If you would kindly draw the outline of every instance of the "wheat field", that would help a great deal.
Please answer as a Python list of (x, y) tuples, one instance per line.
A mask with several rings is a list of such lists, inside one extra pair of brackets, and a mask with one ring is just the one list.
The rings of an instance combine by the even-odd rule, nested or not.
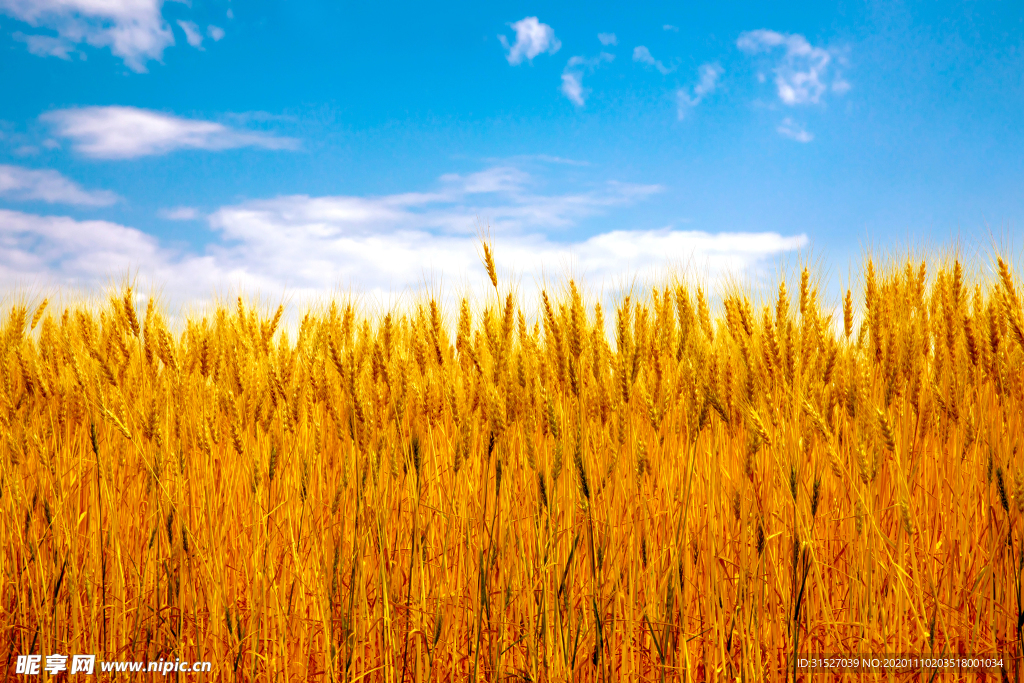
[[(1021, 650), (1024, 483), (1024, 311), (1013, 269), (997, 256), (970, 275), (959, 261), (865, 263), (858, 280), (832, 308), (805, 268), (792, 285), (761, 292), (714, 291), (684, 280), (635, 292), (606, 314), (572, 280), (545, 292), (538, 303), (521, 301), (497, 277), (488, 245), (489, 296), (444, 310), (435, 298), (371, 317), (343, 300), (301, 313), (291, 336), (281, 323), (285, 310), (263, 311), (242, 299), (174, 327), (157, 304), (122, 286), (102, 305), (15, 304), (2, 319), (0, 410), (0, 664), (9, 680), (18, 654), (91, 653), (104, 660), (210, 660), (214, 671), (178, 680), (306, 681), (776, 681), (813, 679), (794, 665), (794, 653), (926, 653), (999, 655), (1003, 672), (947, 671), (940, 680), (1018, 680)], [(814, 673), (816, 680), (898, 680), (890, 673)]]

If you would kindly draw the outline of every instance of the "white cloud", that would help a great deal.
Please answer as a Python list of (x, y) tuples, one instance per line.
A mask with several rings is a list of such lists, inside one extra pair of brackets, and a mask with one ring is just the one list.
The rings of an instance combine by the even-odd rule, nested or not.
[(813, 134), (809, 133), (799, 124), (787, 116), (780, 124), (777, 129), (777, 132), (786, 137), (802, 143), (806, 143), (811, 142), (814, 138)]
[[(232, 239), (264, 240), (263, 229), (282, 230), (285, 223), (291, 226), (316, 226), (317, 233), (324, 237), (387, 234), (409, 231), (433, 230), (449, 234), (474, 235), (481, 220), (486, 220), (495, 234), (513, 234), (531, 231), (569, 228), (583, 218), (602, 212), (611, 207), (632, 204), (660, 191), (660, 186), (609, 183), (591, 192), (550, 196), (537, 194), (529, 189), (534, 179), (517, 168), (497, 166), (469, 175), (447, 174), (440, 177), (440, 187), (436, 192), (395, 194), (379, 197), (330, 196), (326, 197), (289, 196), (250, 202), (220, 209), (211, 216), (211, 222), (228, 230)], [(246, 234), (232, 232), (245, 226)]]
[(91, 157), (110, 159), (123, 159), (162, 154), (181, 149), (220, 150), (250, 146), (272, 149), (296, 149), (299, 143), (296, 139), (274, 136), (260, 132), (236, 130), (215, 122), (188, 119), (132, 107), (109, 106), (105, 107), (88, 107), (51, 111), (40, 116), (41, 120), (51, 125), (56, 135), (72, 140), (76, 151)]
[(122, 59), (128, 67), (137, 72), (145, 72), (148, 60), (161, 60), (164, 49), (174, 44), (173, 33), (161, 15), (162, 0), (0, 0), (0, 12), (30, 25), (56, 31), (60, 44), (48, 36), (25, 36), (21, 38), (34, 54), (59, 56), (65, 59), (70, 45), (85, 43), (94, 47), (109, 47), (112, 53)]
[(603, 63), (609, 63), (614, 60), (614, 55), (604, 52), (593, 58), (586, 58), (582, 56), (574, 56), (569, 59), (563, 71), (561, 92), (577, 106), (581, 107), (585, 105), (585, 100), (591, 89), (583, 87), (582, 80), (584, 73), (593, 71)]
[(669, 24), (665, 24), (664, 26), (663, 24), (663, 30), (668, 31), (675, 32), (679, 33), (679, 27), (674, 25)]
[[(165, 302), (173, 308), (200, 305), (211, 300), (215, 294), (239, 290), (272, 298), (288, 292), (293, 303), (311, 302), (341, 290), (368, 297), (370, 302), (393, 302), (422, 288), (442, 286), (442, 297), (450, 302), (469, 289), (478, 297), (490, 294), (480, 262), (476, 236), (438, 236), (419, 231), (329, 239), (317, 235), (313, 225), (288, 230), (288, 241), (248, 242), (232, 246), (218, 245), (199, 255), (165, 247), (155, 238), (136, 229), (104, 221), (77, 221), (67, 217), (34, 215), (0, 209), (0, 286), (73, 287), (92, 292), (129, 272), (139, 273), (142, 287), (159, 289)], [(755, 273), (771, 258), (807, 245), (805, 235), (783, 236), (773, 233), (711, 233), (663, 229), (607, 232), (576, 242), (556, 242), (538, 234), (494, 239), (502, 288), (514, 282), (528, 307), (535, 303), (545, 278), (561, 279), (568, 268), (587, 285), (608, 294), (628, 287), (633, 278), (657, 281), (690, 268), (716, 279), (728, 274)]]
[(509, 166), (496, 166), (483, 171), (465, 176), (458, 174), (446, 174), (441, 176), (440, 180), (447, 185), (450, 192), (459, 192), (467, 194), (504, 193), (513, 194), (520, 194), (530, 182), (530, 176), (526, 173), (517, 168)]
[[(590, 166), (590, 162), (582, 161), (578, 159), (568, 159), (564, 157), (556, 157), (552, 155), (516, 155), (512, 157), (506, 159), (511, 162), (514, 161), (522, 162), (526, 164), (537, 162), (544, 164), (559, 164), (567, 166)], [(488, 163), (494, 163), (499, 160), (491, 159), (483, 159)]]
[(0, 209), (0, 286), (76, 287), (93, 290), (126, 273), (128, 268), (137, 269), (154, 282), (174, 288), (173, 296), (185, 299), (195, 299), (209, 294), (213, 285), (226, 274), (217, 272), (217, 265), (213, 257), (183, 254), (162, 247), (156, 238), (132, 228), (105, 221), (80, 221), (60, 216), (42, 216)]
[(589, 162), (550, 155), (542, 154), (538, 154), (534, 155), (527, 155), (520, 157), (528, 160), (533, 159), (546, 163), (570, 165), (575, 166), (590, 166)]
[(722, 66), (716, 64), (708, 63), (700, 66), (698, 70), (698, 83), (693, 86), (692, 93), (684, 87), (676, 90), (677, 104), (677, 116), (682, 121), (689, 109), (696, 106), (709, 94), (714, 91), (723, 72)]
[(40, 57), (53, 56), (67, 61), (71, 60), (70, 53), (74, 51), (74, 44), (64, 38), (45, 35), (27, 35), (19, 31), (11, 34), (15, 40), (26, 43), (27, 48), (30, 53)]
[(679, 267), (692, 266), (710, 271), (710, 275), (738, 274), (757, 267), (767, 258), (804, 247), (808, 242), (806, 235), (784, 236), (774, 233), (710, 233), (699, 231), (679, 231), (666, 228), (659, 230), (633, 231), (614, 231), (589, 238), (574, 248), (582, 265), (590, 272), (600, 275), (605, 281), (622, 277), (628, 265), (630, 272), (651, 278), (665, 272), (666, 266)]
[[(609, 183), (589, 192), (545, 196), (528, 191), (533, 179), (517, 168), (500, 166), (465, 175), (443, 175), (437, 192), (396, 194), (379, 197), (335, 196), (322, 197), (286, 196), (223, 207), (208, 218), (215, 233), (213, 243), (202, 255), (164, 249), (155, 238), (133, 229), (101, 221), (80, 222), (70, 219), (0, 211), (0, 285), (42, 277), (51, 283), (78, 285), (103, 283), (130, 267), (153, 279), (180, 300), (203, 298), (215, 287), (242, 286), (275, 293), (285, 288), (311, 295), (327, 292), (341, 282), (377, 294), (418, 285), (424, 268), (435, 268), (456, 276), (478, 268), (476, 234), (483, 221), (497, 238), (513, 241), (524, 239), (533, 246), (548, 244), (547, 238), (529, 235), (572, 227), (583, 218), (640, 201), (662, 189), (658, 186)], [(163, 214), (182, 218), (191, 213), (186, 206)], [(77, 237), (65, 244), (65, 235), (72, 233)]]
[[(778, 97), (787, 105), (812, 104), (819, 102), (827, 89), (824, 80), (831, 68), (833, 57), (827, 49), (811, 46), (804, 36), (797, 34), (785, 34), (763, 29), (742, 33), (737, 40), (737, 47), (748, 54), (771, 53), (777, 48), (783, 48), (785, 53), (774, 69)], [(849, 89), (849, 84), (837, 75), (833, 91), (840, 95)]]
[[(720, 234), (670, 230), (616, 230), (573, 241), (557, 240), (557, 229), (576, 225), (581, 218), (641, 201), (661, 188), (610, 183), (587, 193), (541, 196), (526, 191), (531, 179), (496, 168), (476, 174), (446, 176), (438, 192), (397, 194), (377, 197), (335, 196), (321, 197), (289, 196), (225, 206), (208, 217), (214, 240), (202, 253), (172, 249), (140, 230), (104, 221), (85, 221), (0, 210), (0, 285), (98, 287), (136, 270), (143, 286), (157, 285), (170, 305), (207, 301), (215, 290), (241, 289), (273, 298), (287, 291), (295, 303), (333, 294), (339, 287), (383, 302), (427, 284), (444, 286), (444, 294), (461, 294), (467, 286), (484, 295), (490, 286), (479, 260), (477, 229), (485, 222), (491, 227), (502, 284), (518, 281), (521, 295), (534, 302), (542, 276), (561, 278), (568, 266), (590, 286), (610, 289), (627, 285), (630, 275), (653, 279), (668, 275), (668, 267), (690, 266), (704, 269), (711, 276), (755, 270), (773, 256), (807, 245), (806, 236), (783, 236), (773, 233)], [(488, 201), (473, 205), (474, 196)], [(494, 183), (499, 176), (514, 180)]]
[(510, 46), (507, 39), (503, 34), (498, 37), (504, 49), (508, 51), (506, 58), (510, 65), (518, 65), (525, 59), (532, 62), (533, 58), (542, 53), (554, 54), (561, 48), (561, 42), (556, 38), (552, 27), (539, 22), (536, 16), (525, 18), (509, 25), (516, 31), (516, 42)]
[(599, 33), (598, 38), (602, 45), (606, 46), (613, 45), (613, 46), (618, 44), (617, 37), (615, 33)]
[(216, 42), (221, 40), (225, 35), (225, 31), (221, 28), (214, 25), (209, 25), (207, 28), (207, 32), (208, 36)]
[(585, 97), (587, 93), (582, 86), (582, 72), (563, 72), (561, 90), (563, 94), (575, 104), (581, 107), (585, 105)]
[(709, 64), (701, 65), (698, 71), (699, 75), (699, 80), (698, 84), (694, 86), (694, 93), (696, 97), (701, 98), (713, 91), (716, 88), (718, 79), (724, 71), (718, 64)]
[(179, 206), (179, 207), (160, 209), (159, 216), (167, 220), (183, 221), (186, 220), (194, 220), (200, 217), (199, 211), (195, 207)]
[(178, 20), (177, 22), (185, 34), (188, 44), (193, 47), (202, 49), (203, 36), (201, 30), (194, 22), (182, 20)]
[(667, 67), (660, 61), (654, 59), (648, 48), (644, 46), (639, 46), (634, 49), (633, 56), (633, 61), (643, 63), (655, 67), (662, 75), (666, 75), (676, 70), (676, 66)]
[(103, 190), (87, 191), (55, 170), (35, 170), (16, 166), (0, 164), (0, 196), (11, 200), (32, 201), (40, 201), (88, 206), (107, 206), (118, 201), (117, 195), (112, 192)]

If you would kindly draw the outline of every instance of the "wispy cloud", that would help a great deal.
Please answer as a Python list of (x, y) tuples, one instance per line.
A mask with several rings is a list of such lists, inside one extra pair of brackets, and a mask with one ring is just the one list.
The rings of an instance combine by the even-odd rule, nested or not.
[(633, 61), (642, 63), (656, 68), (662, 75), (666, 75), (676, 70), (676, 66), (666, 67), (660, 60), (655, 60), (648, 48), (644, 46), (638, 46), (634, 49), (633, 56)]
[(510, 45), (505, 35), (498, 35), (500, 43), (507, 52), (506, 58), (509, 64), (514, 66), (520, 64), (524, 59), (532, 62), (532, 59), (542, 53), (554, 54), (561, 48), (561, 42), (557, 39), (551, 26), (539, 22), (538, 17), (525, 17), (525, 18), (509, 25), (516, 31), (516, 41)]
[(448, 199), (460, 194), (471, 195), (479, 194), (502, 193), (515, 195), (524, 191), (531, 181), (529, 174), (515, 167), (509, 166), (496, 166), (485, 170), (465, 176), (455, 173), (442, 175), (439, 180), (445, 184), (445, 193), (438, 195), (421, 195), (425, 201)]
[[(350, 196), (286, 196), (225, 206), (207, 217), (213, 232), (213, 244), (201, 254), (171, 249), (143, 232), (104, 221), (75, 221), (67, 217), (41, 216), (9, 211), (0, 212), (0, 277), (4, 284), (43, 278), (51, 282), (76, 285), (99, 284), (131, 265), (184, 298), (202, 298), (214, 288), (241, 285), (278, 292), (287, 287), (311, 294), (328, 292), (342, 281), (376, 293), (417, 286), (425, 267), (459, 277), (478, 268), (476, 236), (482, 221), (488, 223), (496, 238), (552, 250), (560, 247), (543, 234), (571, 227), (586, 217), (645, 200), (661, 187), (610, 182), (586, 192), (550, 195), (533, 192), (533, 178), (513, 166), (496, 166), (476, 173), (442, 175), (435, 190), (372, 197)], [(163, 215), (183, 219), (193, 213), (186, 206)]]
[[(812, 46), (803, 35), (795, 34), (784, 34), (769, 30), (760, 29), (742, 33), (737, 40), (737, 48), (749, 54), (770, 53), (781, 47), (783, 55), (774, 68), (775, 83), (780, 100), (787, 105), (814, 104), (819, 102), (828, 89), (826, 82), (830, 71), (834, 71), (832, 53), (826, 49)], [(837, 72), (833, 81), (833, 92), (843, 94), (851, 87)]]
[(706, 96), (715, 90), (723, 71), (720, 65), (712, 63), (700, 65), (698, 72), (699, 82), (693, 86), (692, 92), (684, 87), (676, 90), (677, 106), (677, 115), (680, 120), (684, 119), (688, 110), (700, 104)]
[(679, 33), (679, 27), (674, 25), (668, 24), (664, 24), (663, 26), (663, 30), (668, 31)]
[(582, 80), (585, 73), (591, 73), (603, 63), (609, 63), (614, 60), (614, 55), (606, 52), (601, 52), (596, 57), (588, 58), (581, 56), (574, 56), (569, 59), (562, 73), (562, 83), (561, 90), (564, 95), (577, 106), (581, 107), (585, 105), (585, 101), (591, 90), (583, 87)]
[(481, 220), (487, 220), (494, 234), (513, 234), (569, 228), (584, 218), (601, 213), (613, 207), (633, 204), (661, 191), (660, 186), (609, 182), (588, 192), (556, 195), (539, 194), (533, 189), (535, 178), (516, 167), (495, 166), (476, 173), (442, 175), (435, 191), (394, 194), (377, 197), (337, 196), (311, 197), (300, 195), (254, 201), (220, 209), (210, 219), (230, 232), (232, 238), (262, 240), (270, 237), (260, 235), (263, 226), (273, 225), (275, 230), (292, 230), (302, 226), (317, 225), (320, 236), (342, 238), (358, 235), (384, 235), (423, 230), (456, 235), (475, 235)]
[(156, 238), (139, 230), (106, 221), (79, 221), (65, 216), (44, 216), (0, 209), (0, 281), (5, 286), (67, 286), (91, 289), (105, 285), (112, 277), (123, 276), (129, 267), (138, 269), (154, 282), (181, 289), (179, 296), (191, 299), (210, 295), (214, 281), (222, 278), (226, 274), (217, 272), (217, 261), (213, 257), (187, 254), (162, 247)]
[(535, 296), (542, 275), (560, 277), (568, 264), (591, 285), (623, 285), (629, 276), (665, 277), (669, 267), (696, 265), (716, 274), (749, 270), (778, 254), (805, 246), (808, 238), (771, 233), (725, 234), (671, 230), (616, 230), (568, 242), (558, 239), (559, 229), (577, 225), (582, 218), (641, 202), (661, 187), (607, 183), (584, 193), (545, 195), (531, 190), (536, 180), (515, 169), (496, 167), (472, 174), (443, 176), (435, 191), (376, 196), (286, 196), (225, 206), (208, 216), (213, 242), (201, 253), (172, 248), (154, 237), (133, 228), (104, 221), (85, 221), (0, 210), (0, 284), (101, 286), (131, 268), (172, 296), (174, 305), (210, 299), (211, 292), (237, 288), (272, 296), (287, 290), (297, 301), (328, 295), (340, 287), (384, 301), (428, 283), (441, 283), (450, 291), (487, 282), (478, 257), (477, 231), (482, 222), (489, 224), (496, 244), (499, 270), (513, 267), (523, 296)]
[(53, 56), (65, 60), (71, 60), (71, 53), (75, 51), (75, 47), (72, 42), (59, 36), (39, 35), (27, 35), (19, 31), (11, 34), (15, 40), (25, 43), (30, 53), (40, 57)]
[(9, 200), (28, 201), (43, 201), (51, 204), (56, 203), (86, 206), (106, 206), (117, 202), (119, 198), (115, 193), (104, 190), (86, 190), (57, 171), (47, 169), (39, 170), (0, 164), (0, 196)]
[(282, 197), (224, 206), (207, 217), (212, 241), (202, 252), (171, 247), (143, 231), (108, 221), (89, 221), (0, 210), (0, 286), (65, 286), (96, 289), (131, 269), (140, 273), (143, 285), (162, 288), (172, 306), (207, 302), (215, 291), (241, 290), (274, 297), (287, 291), (297, 303), (331, 295), (340, 288), (383, 302), (420, 289), (424, 284), (443, 287), (442, 297), (489, 287), (479, 261), (477, 231), (482, 222), (490, 225), (497, 248), (498, 265), (506, 283), (510, 273), (527, 301), (536, 301), (544, 276), (560, 278), (568, 266), (589, 285), (611, 291), (628, 285), (632, 276), (654, 280), (671, 275), (670, 268), (697, 267), (712, 275), (755, 271), (774, 256), (806, 246), (807, 236), (782, 236), (776, 233), (716, 233), (668, 228), (608, 231), (575, 241), (558, 240), (559, 231), (614, 208), (632, 206), (658, 193), (660, 186), (607, 182), (583, 193), (552, 195), (536, 193), (537, 180), (515, 168), (498, 166), (475, 173), (443, 175), (433, 191), (372, 197)]
[(602, 45), (607, 46), (611, 45), (612, 46), (619, 44), (615, 33), (599, 33), (598, 38)]
[(124, 159), (163, 154), (182, 149), (220, 150), (251, 146), (273, 149), (296, 149), (300, 143), (293, 138), (279, 137), (260, 132), (237, 130), (216, 122), (188, 119), (158, 112), (130, 107), (109, 106), (56, 110), (44, 114), (39, 118), (53, 127), (55, 135), (70, 139), (76, 151), (89, 157), (109, 159)]
[(582, 84), (583, 73), (580, 71), (564, 71), (562, 75), (562, 82), (561, 91), (566, 97), (576, 105), (581, 107), (585, 105), (585, 96), (589, 93), (584, 88)]
[(785, 137), (792, 139), (798, 142), (805, 143), (811, 142), (814, 138), (814, 135), (805, 130), (803, 126), (796, 122), (792, 118), (786, 117), (777, 128), (777, 132)]
[(204, 38), (200, 28), (194, 22), (182, 20), (176, 21), (183, 31), (189, 45), (198, 49), (202, 50), (202, 43)]
[(543, 154), (541, 154), (531, 156), (536, 160), (548, 163), (578, 166), (588, 166), (590, 162)]
[(225, 35), (225, 31), (221, 28), (212, 24), (207, 27), (207, 34), (210, 38), (216, 42), (221, 40)]
[(56, 56), (66, 59), (71, 46), (84, 43), (99, 48), (109, 47), (112, 53), (122, 59), (129, 68), (137, 72), (145, 72), (148, 60), (161, 60), (164, 49), (174, 44), (173, 33), (161, 14), (162, 0), (0, 0), (0, 12), (35, 27), (45, 28), (56, 32), (57, 36), (22, 36), (18, 39), (26, 42), (31, 53), (44, 56)]
[(509, 157), (499, 158), (494, 157), (488, 158), (483, 158), (482, 161), (489, 163), (503, 164), (508, 163), (518, 163), (527, 166), (538, 162), (542, 164), (553, 164), (586, 167), (591, 164), (585, 161), (545, 154), (521, 154)]
[(167, 220), (181, 221), (194, 220), (201, 217), (197, 208), (185, 206), (161, 209), (158, 213), (159, 216)]

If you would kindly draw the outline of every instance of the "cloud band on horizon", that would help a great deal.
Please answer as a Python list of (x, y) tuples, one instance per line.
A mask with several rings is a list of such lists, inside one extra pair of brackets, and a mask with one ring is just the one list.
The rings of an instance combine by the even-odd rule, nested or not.
[(474, 280), (485, 282), (477, 251), (481, 220), (487, 221), (498, 249), (499, 265), (511, 264), (525, 293), (535, 292), (542, 277), (572, 266), (589, 285), (624, 286), (630, 276), (658, 278), (670, 267), (702, 266), (715, 273), (750, 271), (772, 257), (806, 245), (806, 235), (784, 236), (773, 233), (712, 233), (669, 229), (614, 230), (572, 240), (557, 239), (558, 230), (574, 226), (581, 218), (638, 202), (659, 191), (660, 187), (608, 183), (590, 192), (542, 196), (529, 191), (529, 176), (498, 167), (474, 174), (443, 176), (437, 192), (395, 194), (377, 197), (337, 196), (286, 196), (225, 206), (208, 216), (212, 240), (202, 251), (174, 248), (139, 230), (107, 221), (86, 221), (0, 209), (0, 278), (6, 286), (71, 286), (92, 289), (133, 268), (172, 294), (178, 304), (208, 301), (213, 292), (236, 288), (268, 295), (288, 291), (302, 298), (320, 298), (342, 287), (357, 287), (359, 292), (383, 300), (442, 281), (449, 287), (471, 287)]

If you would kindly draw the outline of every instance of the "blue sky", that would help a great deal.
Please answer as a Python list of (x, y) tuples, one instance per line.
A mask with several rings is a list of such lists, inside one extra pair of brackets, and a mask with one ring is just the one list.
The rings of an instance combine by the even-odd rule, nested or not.
[(1024, 219), (1024, 9), (1016, 3), (659, 3), (465, 3), (446, 6), (277, 2), (161, 2), (157, 0), (0, 0), (0, 68), (6, 96), (0, 100), (0, 278), (6, 288), (101, 287), (130, 269), (175, 300), (199, 299), (234, 288), (307, 296), (347, 287), (379, 295), (427, 283), (476, 287), (483, 278), (476, 251), (479, 227), (489, 225), (501, 266), (530, 290), (543, 274), (557, 279), (569, 270), (606, 289), (630, 273), (657, 276), (667, 265), (692, 264), (712, 275), (770, 273), (777, 260), (810, 254), (833, 273), (842, 273), (869, 248), (960, 242), (968, 250), (1015, 244)]

